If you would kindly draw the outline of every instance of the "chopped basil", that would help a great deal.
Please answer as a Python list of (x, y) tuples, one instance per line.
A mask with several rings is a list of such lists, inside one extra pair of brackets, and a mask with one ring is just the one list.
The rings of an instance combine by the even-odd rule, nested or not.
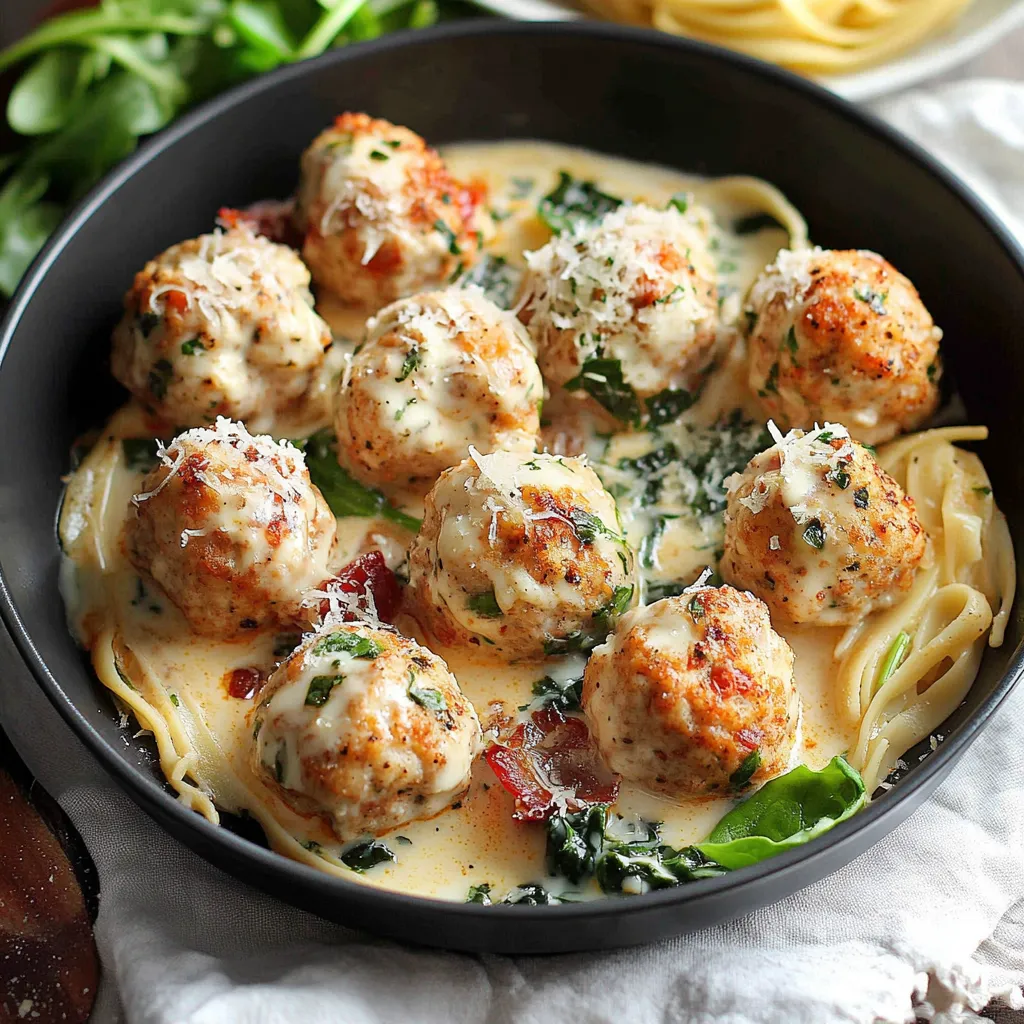
[(806, 526), (802, 535), (804, 541), (811, 546), (819, 550), (824, 547), (825, 537), (823, 525), (819, 519), (813, 518)]
[(466, 602), (467, 608), (476, 615), (485, 618), (498, 618), (503, 616), (503, 612), (496, 599), (493, 589), (488, 591), (469, 596)]
[(673, 422), (678, 419), (680, 415), (691, 407), (696, 399), (696, 395), (684, 389), (666, 389), (645, 400), (648, 414), (648, 427), (657, 427)]
[(403, 361), (399, 377), (394, 378), (396, 382), (403, 382), (417, 369), (421, 366), (421, 355), (419, 346), (414, 343), (410, 348)]
[(449, 253), (453, 255), (461, 255), (461, 250), (457, 241), (457, 237), (454, 231), (442, 220), (438, 218), (433, 226), (445, 239), (447, 243)]
[(148, 375), (148, 390), (156, 400), (160, 401), (165, 398), (169, 384), (174, 372), (172, 364), (167, 359), (159, 359), (153, 366)]
[(126, 438), (121, 441), (123, 455), (127, 469), (135, 471), (149, 471), (158, 464), (157, 448), (158, 444), (157, 440), (138, 438)]
[(854, 494), (854, 503), (857, 508), (864, 509), (868, 508), (869, 504), (869, 493), (866, 487), (855, 489)]
[(195, 337), (186, 341), (181, 344), (181, 353), (190, 356), (200, 354), (207, 351), (202, 341), (199, 337)]
[(333, 688), (344, 681), (344, 675), (317, 675), (310, 681), (304, 702), (306, 706), (321, 707), (329, 700)]
[(486, 905), (492, 905), (492, 900), (490, 895), (492, 887), (489, 883), (481, 883), (483, 884), (470, 886), (468, 892), (465, 902)]
[(778, 221), (774, 216), (766, 213), (758, 213), (739, 218), (732, 224), (732, 232), (740, 237), (752, 234), (769, 228), (782, 230), (786, 230), (785, 226)]
[(583, 224), (597, 221), (621, 206), (623, 201), (599, 190), (594, 183), (577, 179), (565, 171), (560, 171), (558, 183), (554, 189), (542, 198), (538, 206), (538, 215), (556, 233), (567, 230), (573, 230)]
[(338, 463), (336, 456), (336, 442), (334, 432), (329, 428), (325, 428), (311, 436), (298, 446), (305, 450), (306, 463), (312, 482), (317, 486), (335, 516), (383, 517), (415, 533), (419, 528), (422, 521), (393, 507), (382, 492), (367, 487), (353, 479)]
[(747, 755), (736, 770), (730, 775), (729, 784), (734, 791), (740, 790), (747, 786), (755, 773), (761, 767), (762, 759), (760, 749), (756, 748)]
[(341, 854), (341, 861), (352, 870), (361, 873), (385, 862), (395, 862), (396, 858), (393, 852), (384, 842), (377, 840), (360, 842)]
[(620, 361), (616, 359), (590, 358), (583, 363), (580, 374), (563, 385), (567, 391), (583, 390), (619, 420), (634, 426), (640, 426), (640, 405), (634, 389), (625, 381)]
[(407, 693), (411, 700), (427, 710), (437, 713), (447, 710), (447, 702), (445, 696), (441, 691), (430, 688), (421, 688), (410, 682)]
[(309, 652), (316, 656), (337, 653), (347, 653), (356, 658), (371, 660), (382, 654), (382, 648), (375, 640), (363, 636), (355, 632), (343, 631), (337, 631), (328, 635), (316, 643)]

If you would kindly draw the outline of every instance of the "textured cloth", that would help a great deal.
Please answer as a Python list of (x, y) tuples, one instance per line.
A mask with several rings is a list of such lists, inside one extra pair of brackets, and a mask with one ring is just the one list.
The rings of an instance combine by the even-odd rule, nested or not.
[[(932, 799), (889, 837), (838, 873), (774, 906), (691, 936), (624, 952), (523, 959), (424, 952), (365, 937), (279, 903), (221, 874), (164, 834), (98, 768), (24, 672), (0, 686), (0, 719), (34, 773), (72, 817), (96, 860), (103, 892), (95, 933), (107, 973), (95, 1018), (103, 1024), (118, 1018), (118, 996), (127, 1021), (157, 1024), (263, 1023), (293, 1021), (356, 1024), (522, 1024), (571, 1019), (576, 1024), (647, 1024), (661, 1021), (727, 1024), (814, 1024), (912, 1021), (916, 1011), (944, 1022), (968, 1020), (993, 997), (1020, 1007), (1024, 959), (1024, 687), (1014, 694)], [(1019, 230), (1024, 222), (1024, 85), (976, 82), (885, 101), (881, 112), (940, 154)]]

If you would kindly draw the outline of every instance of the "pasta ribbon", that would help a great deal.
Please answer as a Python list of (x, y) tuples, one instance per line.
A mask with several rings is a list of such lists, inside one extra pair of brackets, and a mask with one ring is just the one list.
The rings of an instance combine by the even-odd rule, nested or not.
[(667, 32), (715, 43), (807, 74), (830, 75), (850, 73), (887, 60), (915, 46), (953, 23), (969, 4), (971, 0), (587, 0), (591, 8), (609, 19), (652, 26)]

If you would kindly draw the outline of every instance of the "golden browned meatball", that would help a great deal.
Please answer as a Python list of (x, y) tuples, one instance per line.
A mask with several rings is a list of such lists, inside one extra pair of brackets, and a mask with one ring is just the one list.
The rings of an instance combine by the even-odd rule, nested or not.
[(330, 623), (307, 639), (274, 673), (254, 714), (252, 764), (258, 775), (299, 811), (323, 814), (342, 841), (384, 833), (412, 820), (433, 817), (464, 794), (469, 785), (472, 765), (482, 741), (477, 714), (443, 661), (418, 643), (387, 629), (363, 623)]
[(938, 380), (942, 372), (937, 349), (942, 335), (911, 282), (882, 257), (867, 251), (832, 251), (817, 249), (781, 252), (753, 285), (748, 299), (749, 347), (749, 384), (767, 412), (785, 427), (811, 428), (815, 423), (834, 420), (845, 423), (855, 439), (877, 444), (918, 426), (934, 412), (939, 400)]
[(584, 459), (508, 452), (476, 454), (443, 474), (427, 497), (425, 519), (409, 555), (412, 610), (422, 624), (444, 645), (485, 644), (509, 658), (528, 658), (589, 648), (604, 639), (619, 615), (632, 603), (635, 593), (634, 554), (620, 534), (614, 501)]
[(618, 360), (625, 380), (640, 397), (687, 385), (687, 375), (700, 366), (715, 337), (717, 306), (715, 269), (706, 246), (707, 215), (691, 206), (685, 215), (673, 207), (662, 211), (640, 205), (620, 207), (599, 222), (556, 235), (542, 249), (526, 254), (527, 266), (518, 302), (519, 314), (536, 342), (541, 370), (547, 380), (562, 385), (580, 376), (588, 359)]
[(314, 312), (309, 273), (295, 252), (239, 227), (226, 232), (217, 232), (175, 245), (145, 265), (124, 300), (125, 313), (113, 335), (112, 372), (117, 379), (166, 423), (180, 427), (210, 425), (220, 415), (247, 421), (254, 430), (271, 429), (276, 413), (297, 402), (310, 387), (332, 337), (327, 324)]
[(316, 138), (303, 155), (296, 211), (297, 225), (304, 236), (302, 254), (316, 281), (348, 302), (374, 310), (400, 297), (442, 285), (474, 261), (480, 244), (474, 224), (481, 193), (452, 179), (439, 155), (411, 130), (358, 113), (345, 113)]
[(226, 639), (254, 630), (300, 625), (306, 619), (301, 606), (304, 592), (326, 580), (337, 524), (318, 489), (311, 483), (302, 453), (286, 443), (279, 444), (265, 436), (253, 436), (242, 426), (220, 418), (214, 428), (198, 428), (182, 433), (161, 454), (162, 462), (145, 477), (126, 526), (126, 549), (133, 566), (160, 586), (198, 634)]
[(582, 700), (587, 722), (610, 768), (648, 790), (675, 799), (710, 794), (765, 781), (787, 770), (799, 719), (799, 704), (793, 682), (794, 655), (786, 642), (772, 629), (767, 608), (753, 596), (728, 587), (697, 587), (624, 615), (608, 642), (594, 651), (585, 671)]
[(512, 315), (499, 309), (477, 289), (452, 289), (400, 299), (368, 322), (366, 339), (344, 377), (336, 403), (335, 420), (339, 462), (356, 477), (373, 486), (397, 484), (426, 491), (443, 471), (467, 457), (471, 445), (488, 452), (499, 448), (534, 451), (539, 427), (539, 405), (543, 397), (543, 384), (526, 331)]
[(917, 518), (913, 501), (878, 464), (870, 450), (851, 440), (844, 426), (829, 423), (808, 433), (794, 429), (783, 438), (775, 431), (777, 444), (753, 458), (742, 473), (729, 478), (723, 555), (719, 567), (723, 577), (735, 586), (752, 591), (767, 604), (776, 622), (834, 625), (855, 623), (874, 610), (892, 604), (910, 588), (926, 548), (926, 535)]

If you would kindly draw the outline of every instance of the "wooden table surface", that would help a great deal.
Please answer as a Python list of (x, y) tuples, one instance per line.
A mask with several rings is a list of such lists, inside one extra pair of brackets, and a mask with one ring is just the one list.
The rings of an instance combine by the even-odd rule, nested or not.
[[(37, 790), (0, 731), (0, 1021), (30, 1020), (40, 1024), (59, 1021), (68, 1024), (86, 1020), (95, 994), (99, 968), (89, 923), (96, 906), (95, 876), (54, 803)], [(931, 81), (942, 82), (974, 77), (1024, 78), (1024, 27), (1008, 35), (986, 53)], [(29, 10), (42, 5), (13, 0), (0, 0), (0, 47), (15, 38), (30, 21)], [(991, 1007), (986, 1015), (999, 1024), (1024, 1024), (1024, 1013)]]

